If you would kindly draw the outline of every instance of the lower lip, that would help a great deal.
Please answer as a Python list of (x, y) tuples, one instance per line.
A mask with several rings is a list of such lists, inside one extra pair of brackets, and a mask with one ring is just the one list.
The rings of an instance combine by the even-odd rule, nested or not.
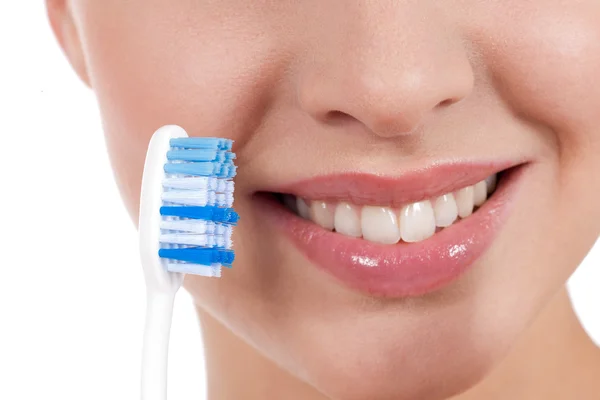
[(502, 178), (493, 196), (472, 215), (437, 233), (429, 239), (415, 243), (400, 242), (394, 245), (382, 245), (328, 231), (313, 223), (295, 215), (270, 196), (260, 197), (259, 205), (265, 219), (281, 230), (314, 265), (334, 277), (347, 287), (370, 295), (388, 297), (410, 297), (419, 296), (439, 290), (455, 281), (475, 263), (491, 245), (507, 218), (514, 200), (525, 166), (521, 165), (507, 172)]

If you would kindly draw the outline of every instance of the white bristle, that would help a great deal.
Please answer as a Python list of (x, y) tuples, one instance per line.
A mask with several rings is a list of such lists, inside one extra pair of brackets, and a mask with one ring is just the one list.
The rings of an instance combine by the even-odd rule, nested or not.
[(231, 181), (219, 178), (217, 184), (216, 192), (223, 193), (229, 192), (230, 190), (228, 183)]
[(219, 235), (223, 235), (226, 233), (227, 227), (227, 226), (220, 224), (215, 224), (215, 227), (214, 234)]
[(184, 232), (202, 234), (214, 234), (216, 229), (216, 224), (213, 222), (201, 220), (164, 220), (160, 222), (160, 228), (163, 230), (167, 230)]
[(187, 177), (183, 178), (179, 177), (171, 177), (163, 179), (163, 188), (178, 189), (188, 189), (207, 190), (216, 191), (220, 187), (224, 185), (219, 182), (219, 178), (205, 177)]
[(211, 247), (225, 247), (228, 241), (228, 237), (225, 235), (198, 234), (184, 233), (167, 233), (159, 235), (159, 241), (164, 244), (172, 244), (196, 246)]
[(199, 206), (214, 205), (216, 195), (213, 191), (191, 190), (172, 190), (163, 192), (162, 197), (162, 201), (176, 204), (190, 206)]
[(225, 247), (227, 248), (231, 248), (232, 246), (232, 239), (233, 227), (231, 226), (227, 226), (226, 229), (226, 231), (224, 235), (225, 241)]
[(167, 270), (171, 272), (188, 273), (192, 271), (194, 275), (198, 275), (206, 277), (221, 277), (221, 265), (217, 264), (209, 266), (193, 264), (189, 263), (182, 263), (168, 262), (167, 265)]

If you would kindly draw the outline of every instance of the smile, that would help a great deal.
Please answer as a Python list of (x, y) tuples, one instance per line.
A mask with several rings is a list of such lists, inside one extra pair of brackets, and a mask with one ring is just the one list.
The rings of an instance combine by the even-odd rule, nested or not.
[(328, 202), (321, 200), (312, 201), (291, 195), (281, 195), (280, 199), (287, 208), (301, 218), (312, 221), (324, 229), (352, 237), (361, 238), (375, 243), (386, 244), (396, 244), (401, 240), (408, 243), (421, 241), (427, 239), (443, 228), (448, 228), (460, 219), (465, 219), (485, 203), (496, 187), (497, 175), (493, 174), (484, 180), (437, 197), (407, 204), (400, 208), (395, 208), (387, 206), (369, 205), (360, 206), (347, 201)]
[(313, 265), (347, 287), (376, 296), (393, 297), (419, 296), (439, 289), (456, 280), (474, 264), (489, 248), (506, 220), (517, 193), (522, 174), (527, 164), (521, 163), (481, 163), (437, 165), (419, 170), (406, 172), (397, 177), (385, 177), (366, 174), (346, 174), (315, 177), (261, 193), (256, 197), (259, 210), (267, 223), (287, 237)]

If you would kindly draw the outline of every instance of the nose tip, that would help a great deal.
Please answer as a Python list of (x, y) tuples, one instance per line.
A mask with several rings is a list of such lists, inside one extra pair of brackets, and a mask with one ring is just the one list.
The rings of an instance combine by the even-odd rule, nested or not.
[(343, 120), (359, 122), (367, 128), (370, 133), (385, 138), (412, 134), (430, 117), (440, 110), (449, 107), (467, 97), (473, 89), (474, 79), (470, 64), (466, 58), (454, 63), (442, 62), (434, 64), (429, 60), (421, 60), (421, 63), (407, 67), (400, 64), (391, 72), (374, 71), (370, 69), (359, 71), (347, 68), (337, 70), (336, 76), (320, 74), (309, 81), (305, 81), (300, 93), (300, 102), (303, 109), (315, 119), (326, 124)]
[(409, 134), (414, 132), (439, 110), (449, 107), (465, 98), (471, 93), (473, 86), (473, 75), (468, 66), (468, 70), (451, 72), (447, 71), (427, 71), (422, 69), (405, 73), (397, 81), (392, 81), (386, 86), (375, 87), (366, 85), (354, 89), (368, 94), (368, 102), (352, 104), (348, 109), (349, 115), (362, 122), (373, 133), (382, 137), (390, 137)]
[(348, 124), (359, 122), (372, 134), (383, 137), (391, 137), (410, 134), (431, 118), (467, 97), (474, 88), (474, 74), (468, 51), (459, 24), (446, 14), (441, 14), (427, 2), (398, 2), (384, 7), (383, 2), (347, 2), (347, 7), (336, 11), (345, 15), (346, 24), (321, 24), (315, 40), (310, 42), (310, 55), (301, 65), (297, 82), (298, 100), (304, 111), (320, 123), (339, 123), (343, 121)]

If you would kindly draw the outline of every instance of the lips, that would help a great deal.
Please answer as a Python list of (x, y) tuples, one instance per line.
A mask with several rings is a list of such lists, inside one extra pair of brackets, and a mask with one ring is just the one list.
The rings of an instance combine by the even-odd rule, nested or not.
[[(392, 178), (361, 174), (349, 174), (319, 177), (268, 190), (273, 192), (293, 195), (299, 198), (331, 204), (350, 204), (355, 207), (361, 206), (370, 213), (378, 206), (392, 216), (393, 209), (406, 210), (416, 204), (433, 204), (428, 199), (436, 199), (453, 192), (460, 196), (466, 187), (477, 184), (499, 172), (500, 178), (496, 190), (476, 211), (444, 228), (428, 234), (424, 239), (408, 242), (398, 239), (387, 244), (377, 243), (356, 235), (345, 235), (294, 214), (273, 196), (265, 195), (257, 196), (259, 211), (274, 229), (280, 230), (316, 267), (334, 277), (340, 283), (350, 288), (376, 296), (395, 297), (419, 296), (440, 289), (456, 280), (472, 266), (491, 245), (509, 214), (525, 164), (505, 163), (472, 164), (460, 163), (433, 166)], [(368, 226), (368, 236), (389, 238), (389, 225), (380, 229)]]

